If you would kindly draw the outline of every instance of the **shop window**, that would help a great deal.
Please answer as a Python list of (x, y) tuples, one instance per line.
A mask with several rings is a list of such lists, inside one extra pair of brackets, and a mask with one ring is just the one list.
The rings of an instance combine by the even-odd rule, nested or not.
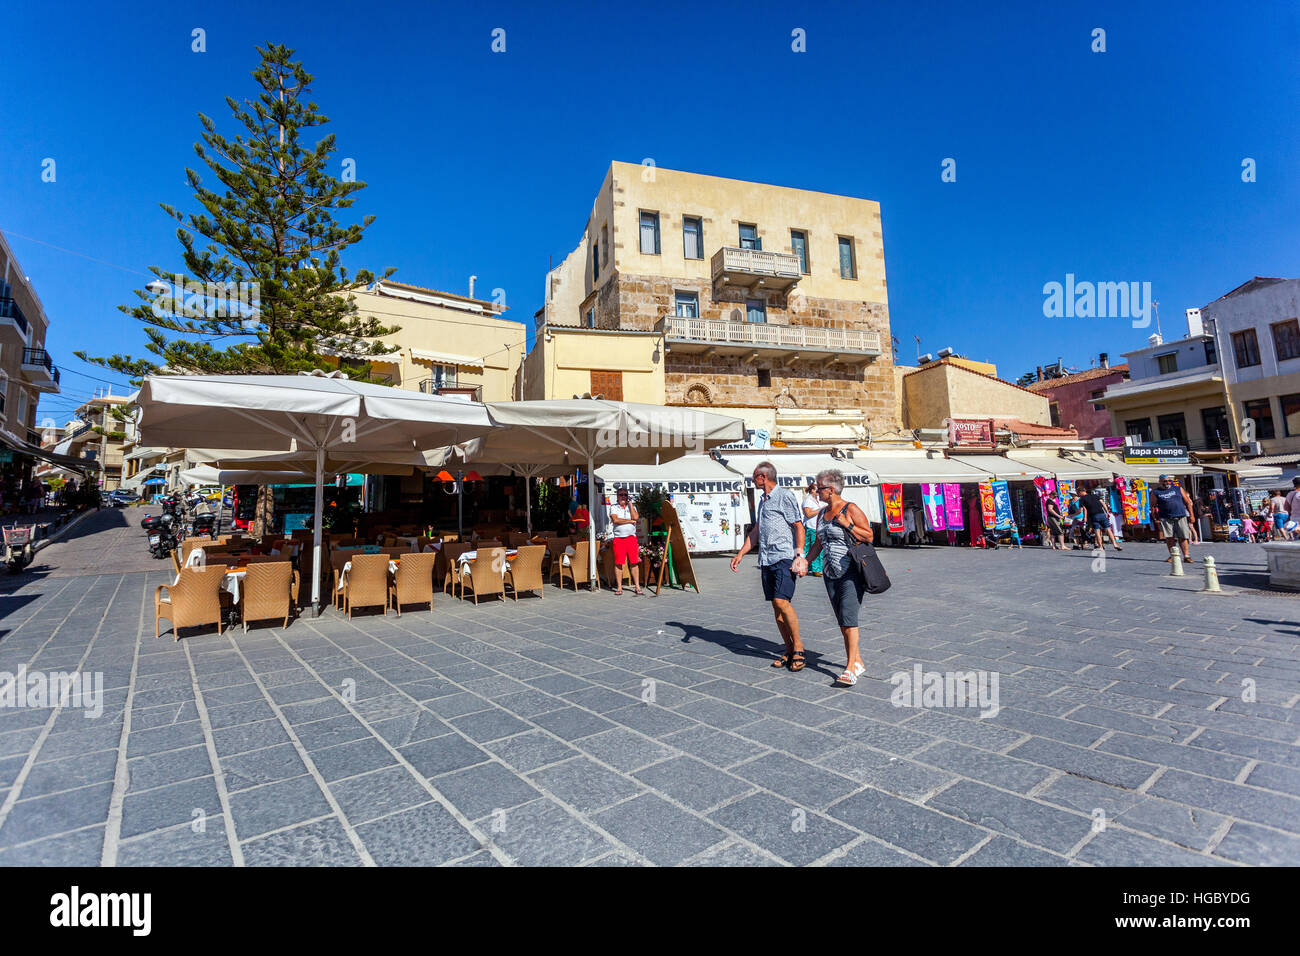
[(1149, 417), (1144, 419), (1129, 420), (1125, 421), (1124, 428), (1124, 436), (1136, 436), (1143, 442), (1147, 442), (1151, 441), (1152, 435), (1150, 421)]

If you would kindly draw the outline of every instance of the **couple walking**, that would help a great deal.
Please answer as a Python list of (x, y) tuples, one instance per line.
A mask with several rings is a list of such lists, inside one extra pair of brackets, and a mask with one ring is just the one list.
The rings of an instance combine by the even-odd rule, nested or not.
[(765, 599), (771, 602), (786, 653), (772, 667), (788, 666), (791, 671), (803, 670), (806, 662), (797, 617), (791, 602), (795, 592), (796, 579), (808, 573), (810, 562), (822, 557), (822, 578), (844, 640), (847, 660), (845, 671), (836, 679), (836, 686), (852, 687), (865, 670), (859, 651), (859, 614), (865, 586), (848, 549), (855, 542), (870, 543), (874, 534), (863, 510), (842, 498), (844, 479), (840, 470), (820, 471), (812, 488), (821, 507), (815, 514), (815, 541), (805, 557), (805, 511), (792, 490), (778, 486), (775, 465), (762, 461), (751, 475), (754, 485), (762, 492), (753, 529), (730, 564), (733, 572), (738, 571), (743, 555), (757, 549)]

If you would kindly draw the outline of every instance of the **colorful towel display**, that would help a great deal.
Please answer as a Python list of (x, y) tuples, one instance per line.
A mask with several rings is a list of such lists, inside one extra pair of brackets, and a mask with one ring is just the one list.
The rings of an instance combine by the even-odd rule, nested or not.
[(943, 485), (936, 483), (922, 483), (921, 487), (924, 509), (925, 523), (927, 531), (941, 531), (947, 529), (944, 502)]
[(1135, 524), (1140, 523), (1140, 515), (1137, 498), (1133, 485), (1133, 480), (1120, 477), (1116, 479), (1116, 487), (1121, 499), (1123, 520), (1127, 524)]
[(1148, 484), (1144, 479), (1136, 478), (1131, 481), (1137, 504), (1138, 523), (1148, 524), (1151, 520), (1150, 497)]
[(962, 507), (961, 488), (960, 484), (946, 483), (943, 486), (944, 507), (947, 527), (948, 531), (963, 530), (964, 526)]
[(902, 496), (902, 483), (883, 483), (881, 489), (888, 532), (901, 535), (904, 531)]
[(1038, 492), (1039, 498), (1040, 510), (1043, 523), (1046, 524), (1047, 520), (1046, 501), (1048, 497), (1056, 495), (1056, 479), (1040, 476), (1032, 479)]
[(996, 529), (996, 508), (992, 483), (982, 481), (978, 486), (979, 492), (983, 527), (987, 529)]
[(1005, 480), (996, 480), (991, 483), (994, 501), (996, 525), (997, 530), (1011, 529), (1015, 524), (1010, 496), (1009, 483)]

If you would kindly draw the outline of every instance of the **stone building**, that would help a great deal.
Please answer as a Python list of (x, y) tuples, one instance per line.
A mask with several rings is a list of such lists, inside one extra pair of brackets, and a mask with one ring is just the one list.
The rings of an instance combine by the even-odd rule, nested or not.
[(544, 307), (537, 313), (538, 340), (524, 367), (524, 396), (531, 398), (567, 397), (580, 392), (628, 399), (657, 400), (670, 404), (701, 405), (740, 417), (788, 442), (854, 441), (898, 428), (879, 204), (868, 200), (617, 162), (608, 170), (577, 248), (547, 276)]

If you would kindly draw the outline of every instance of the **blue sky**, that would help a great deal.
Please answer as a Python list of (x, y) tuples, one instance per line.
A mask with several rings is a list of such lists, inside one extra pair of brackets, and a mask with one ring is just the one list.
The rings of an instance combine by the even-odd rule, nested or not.
[[(1072, 273), (1082, 281), (1151, 281), (1166, 339), (1184, 329), (1183, 309), (1204, 304), (1253, 275), (1300, 276), (1300, 6), (1270, 0), (1240, 8), (1203, 4), (1115, 3), (931, 3), (578, 5), (289, 2), (224, 3), (25, 4), (9, 11), (5, 64), (11, 92), (0, 101), (6, 145), (0, 152), (0, 224), (52, 317), (47, 346), (64, 372), (62, 395), (42, 400), (40, 414), (60, 421), (98, 385), (121, 378), (78, 361), (71, 352), (143, 352), (140, 324), (118, 312), (150, 263), (175, 268), (179, 247), (159, 201), (194, 209), (182, 170), (195, 164), (200, 110), (234, 133), (223, 97), (253, 95), (254, 44), (285, 42), (316, 77), (312, 92), (366, 188), (354, 210), (378, 216), (348, 265), (398, 269), (396, 279), (461, 293), (474, 273), (480, 290), (506, 289), (510, 317), (529, 324), (541, 303), (544, 273), (574, 247), (611, 159), (871, 198), (881, 202), (891, 323), (904, 362), (944, 346), (997, 364), (1004, 378), (1057, 359), (1086, 368), (1100, 350), (1118, 355), (1146, 341), (1127, 319), (1044, 319), (1042, 286)], [(489, 51), (495, 27), (506, 29), (507, 53)], [(807, 53), (791, 52), (791, 30), (806, 30)], [(190, 52), (194, 27), (205, 29), (207, 53)], [(941, 182), (941, 162), (956, 159), (957, 182)], [(40, 181), (44, 158), (56, 160), (56, 182)], [(1246, 157), (1257, 163), (1257, 182), (1241, 182)], [(1106, 30), (1106, 53), (1090, 51), (1097, 27)]]

